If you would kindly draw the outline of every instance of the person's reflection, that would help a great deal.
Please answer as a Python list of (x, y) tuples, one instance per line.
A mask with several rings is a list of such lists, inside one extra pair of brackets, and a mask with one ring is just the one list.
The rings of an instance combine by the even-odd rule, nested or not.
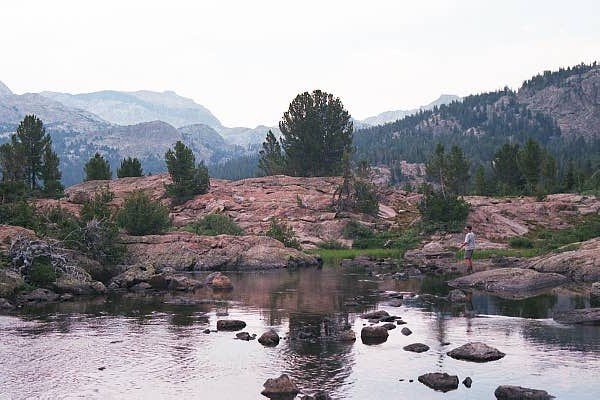
[(472, 302), (473, 298), (473, 293), (471, 292), (466, 292), (465, 313), (467, 324), (466, 334), (471, 334), (472, 332), (472, 319), (475, 315), (474, 307)]

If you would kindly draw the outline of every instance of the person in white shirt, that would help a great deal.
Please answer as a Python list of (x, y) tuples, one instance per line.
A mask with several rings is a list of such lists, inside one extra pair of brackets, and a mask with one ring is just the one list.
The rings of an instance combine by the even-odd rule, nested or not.
[(473, 252), (475, 248), (475, 235), (472, 231), (472, 226), (468, 224), (465, 228), (466, 235), (465, 236), (464, 242), (460, 245), (459, 249), (465, 248), (465, 256), (464, 256), (467, 268), (468, 273), (473, 273), (473, 267), (472, 260)]

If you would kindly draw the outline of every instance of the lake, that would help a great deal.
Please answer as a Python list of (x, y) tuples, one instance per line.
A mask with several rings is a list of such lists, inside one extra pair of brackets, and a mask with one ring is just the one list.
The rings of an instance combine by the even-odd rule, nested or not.
[[(392, 307), (382, 290), (446, 295), (445, 278), (428, 278), (400, 281), (373, 277), (363, 270), (326, 266), (322, 269), (288, 270), (229, 274), (236, 289), (225, 293), (203, 288), (194, 293), (154, 296), (139, 294), (117, 295), (22, 309), (18, 314), (0, 316), (0, 399), (267, 399), (260, 395), (265, 379), (287, 373), (307, 395), (323, 388), (335, 399), (491, 399), (496, 386), (507, 384), (543, 389), (560, 399), (597, 399), (600, 387), (600, 326), (565, 326), (554, 322), (551, 318), (553, 311), (587, 307), (589, 299), (564, 288), (524, 300), (507, 300), (475, 292), (468, 305), (428, 304), (408, 299), (399, 307)], [(414, 334), (405, 337), (398, 328), (391, 330), (387, 342), (376, 345), (364, 345), (360, 339), (360, 329), (369, 322), (358, 317), (361, 313), (379, 308), (402, 317)], [(242, 319), (248, 324), (244, 331), (260, 335), (269, 328), (275, 329), (283, 339), (275, 348), (264, 347), (256, 341), (235, 340), (235, 332), (202, 332), (208, 328), (215, 331), (217, 319)], [(456, 360), (447, 356), (446, 352), (470, 341), (482, 341), (506, 353), (504, 359), (482, 364)], [(444, 393), (434, 391), (416, 380), (420, 374), (439, 371), (458, 375), (460, 382), (469, 375), (474, 381), (470, 389), (461, 384), (457, 390)], [(357, 335), (357, 341), (349, 344), (333, 341), (326, 333), (349, 323)], [(316, 340), (301, 341), (289, 338), (307, 327), (322, 335)], [(420, 354), (404, 351), (403, 346), (420, 341), (430, 346), (430, 350)], [(183, 297), (191, 304), (178, 305), (173, 301)], [(216, 317), (217, 313), (228, 313), (228, 317)]]

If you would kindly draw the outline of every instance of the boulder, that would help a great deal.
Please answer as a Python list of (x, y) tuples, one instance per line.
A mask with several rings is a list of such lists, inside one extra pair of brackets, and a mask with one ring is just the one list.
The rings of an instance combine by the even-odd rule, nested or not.
[(240, 332), (236, 334), (236, 338), (240, 340), (249, 341), (254, 339), (256, 335), (252, 335), (247, 332)]
[(553, 319), (559, 323), (568, 324), (578, 324), (595, 325), (600, 324), (600, 308), (588, 308), (584, 309), (579, 309), (563, 312), (558, 312), (554, 314)]
[(299, 392), (299, 390), (295, 383), (290, 379), (288, 375), (284, 374), (277, 378), (270, 378), (263, 384), (264, 389), (261, 394), (268, 398), (283, 399), (293, 399)]
[(431, 388), (438, 391), (447, 392), (458, 388), (459, 381), (458, 376), (454, 375), (450, 375), (446, 373), (428, 373), (418, 377), (418, 381)]
[(539, 294), (540, 291), (558, 286), (567, 282), (568, 280), (565, 276), (554, 273), (541, 273), (531, 269), (513, 268), (501, 268), (477, 272), (473, 274), (457, 278), (448, 282), (448, 285), (457, 288), (477, 289), (493, 293), (501, 297), (516, 298), (528, 297)]
[(480, 342), (471, 342), (452, 350), (447, 353), (450, 357), (461, 360), (480, 362), (485, 362), (497, 360), (503, 358), (505, 354), (497, 349)]
[(494, 393), (497, 400), (550, 400), (555, 398), (548, 394), (548, 392), (541, 390), (526, 388), (518, 386), (502, 385), (497, 388)]
[(386, 341), (389, 335), (388, 330), (382, 326), (368, 326), (362, 328), (361, 333), (361, 339), (364, 344), (377, 344), (382, 343)]
[(367, 319), (380, 320), (385, 317), (389, 317), (390, 316), (388, 312), (384, 310), (376, 310), (378, 311), (374, 311), (362, 314), (360, 317), (364, 319)]
[(0, 298), (0, 310), (10, 310), (14, 309), (14, 305), (6, 299), (4, 298)]
[(159, 273), (156, 268), (152, 263), (140, 264), (142, 263), (131, 266), (111, 280), (111, 287), (129, 288), (141, 282), (148, 282)]
[(0, 297), (9, 297), (15, 294), (17, 290), (25, 284), (25, 282), (21, 275), (16, 272), (6, 269), (0, 269)]
[(388, 322), (388, 323), (383, 324), (382, 327), (383, 327), (389, 331), (390, 330), (396, 329), (396, 324)]
[(26, 302), (38, 303), (43, 302), (53, 302), (59, 300), (59, 295), (51, 290), (42, 288), (39, 288), (27, 293), (19, 296), (20, 300)]
[(246, 327), (246, 323), (244, 321), (238, 320), (218, 320), (217, 323), (217, 330), (220, 331), (237, 331), (242, 329)]
[(456, 289), (452, 289), (454, 290), (451, 290), (448, 296), (448, 300), (452, 303), (463, 303), (468, 301), (467, 296), (462, 290)]
[(89, 295), (104, 294), (107, 290), (105, 286), (102, 282), (91, 280), (91, 277), (81, 274), (66, 276), (60, 276), (53, 285), (54, 290), (59, 293), (71, 293), (75, 295)]
[(428, 351), (431, 348), (427, 345), (422, 343), (414, 343), (403, 347), (403, 350), (418, 353), (420, 353)]
[(215, 290), (229, 290), (233, 289), (233, 285), (230, 278), (220, 272), (211, 273), (206, 279), (207, 285), (211, 286)]
[(408, 336), (412, 334), (412, 332), (409, 328), (405, 327), (403, 329), (402, 327), (401, 333), (406, 336)]
[(354, 342), (356, 339), (356, 335), (354, 331), (352, 330), (345, 330), (341, 332), (336, 336), (336, 340), (340, 342)]
[(265, 332), (259, 337), (258, 342), (265, 346), (270, 347), (276, 346), (279, 344), (280, 338), (276, 331), (272, 329), (269, 330)]
[(466, 377), (462, 382), (465, 387), (470, 388), (471, 388), (473, 380), (469, 377)]

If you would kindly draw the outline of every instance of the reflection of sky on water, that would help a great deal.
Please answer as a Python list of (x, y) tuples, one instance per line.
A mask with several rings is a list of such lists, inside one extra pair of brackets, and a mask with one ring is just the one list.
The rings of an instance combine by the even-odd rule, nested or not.
[[(321, 270), (287, 271), (232, 275), (235, 291), (216, 295), (205, 289), (189, 296), (197, 305), (163, 305), (160, 298), (132, 296), (57, 304), (27, 311), (20, 317), (0, 316), (0, 384), (8, 398), (48, 397), (123, 398), (166, 398), (257, 399), (266, 379), (286, 372), (308, 393), (325, 388), (337, 398), (369, 398), (470, 399), (490, 398), (498, 384), (514, 384), (545, 389), (560, 398), (595, 399), (600, 387), (600, 326), (570, 327), (556, 324), (549, 318), (554, 311), (584, 307), (588, 299), (561, 292), (542, 295), (523, 300), (508, 300), (474, 292), (470, 306), (441, 305), (388, 307), (384, 301), (378, 306), (403, 317), (414, 334), (410, 336), (401, 335), (400, 328), (390, 331), (388, 342), (374, 346), (363, 345), (360, 341), (360, 330), (365, 322), (356, 314), (377, 307), (377, 291), (383, 289), (444, 294), (448, 291), (442, 280), (430, 279), (378, 284), (359, 274), (348, 274), (334, 267)], [(276, 348), (264, 348), (255, 341), (246, 342), (234, 339), (235, 334), (230, 332), (204, 334), (202, 330), (216, 326), (216, 310), (247, 322), (246, 331), (259, 334), (271, 326), (284, 338)], [(446, 354), (450, 349), (468, 341), (483, 341), (508, 353), (504, 359), (486, 364), (476, 364), (451, 359)], [(408, 382), (424, 372), (443, 371), (473, 378), (473, 388), (439, 394), (417, 382)], [(346, 324), (353, 326), (359, 340), (352, 344), (337, 343), (330, 338)], [(432, 347), (429, 352), (418, 354), (403, 351), (402, 346), (421, 341)], [(312, 343), (289, 339), (308, 326), (318, 338)], [(473, 309), (483, 317), (464, 317)]]

